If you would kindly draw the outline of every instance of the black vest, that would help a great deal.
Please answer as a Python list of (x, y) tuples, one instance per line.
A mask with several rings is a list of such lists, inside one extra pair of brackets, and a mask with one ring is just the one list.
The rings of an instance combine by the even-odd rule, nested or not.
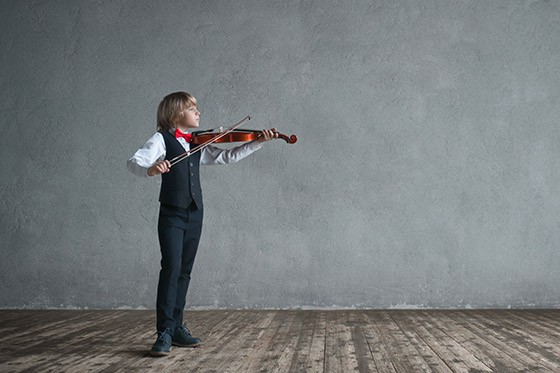
[[(203, 206), (201, 189), (199, 176), (200, 152), (197, 152), (171, 167), (170, 172), (162, 174), (162, 181), (159, 199), (160, 203), (166, 204), (183, 208), (187, 208), (194, 201), (199, 210)], [(164, 139), (166, 148), (166, 155), (165, 159), (169, 160), (186, 152), (183, 147), (172, 134), (167, 131), (161, 131)]]

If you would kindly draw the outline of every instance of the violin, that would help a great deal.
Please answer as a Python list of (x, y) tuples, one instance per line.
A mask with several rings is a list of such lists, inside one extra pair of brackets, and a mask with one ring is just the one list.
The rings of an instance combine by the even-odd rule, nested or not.
[[(252, 141), (258, 139), (261, 135), (261, 131), (257, 130), (239, 130), (238, 128), (246, 122), (252, 119), (250, 115), (233, 125), (224, 131), (219, 131), (215, 132), (214, 130), (200, 131), (196, 131), (192, 133), (191, 143), (195, 144), (197, 146), (170, 160), (170, 167), (186, 159), (193, 154), (200, 151), (207, 146), (213, 143), (222, 142), (235, 142)], [(275, 132), (278, 136), (278, 138), (284, 139), (287, 143), (292, 144), (296, 142), (298, 138), (294, 135), (288, 136)]]
[[(211, 142), (217, 143), (238, 142), (245, 142), (257, 140), (261, 135), (261, 130), (235, 129), (222, 136), (223, 132), (211, 130), (199, 131), (192, 132), (192, 136), (191, 143), (196, 145), (205, 143), (219, 136), (216, 140)], [(287, 144), (294, 144), (297, 140), (297, 136), (295, 135), (288, 136), (275, 131), (279, 139), (283, 139)]]

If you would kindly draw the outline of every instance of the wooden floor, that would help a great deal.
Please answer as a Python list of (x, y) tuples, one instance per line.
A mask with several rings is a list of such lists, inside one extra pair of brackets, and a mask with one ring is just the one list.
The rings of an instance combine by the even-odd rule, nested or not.
[(198, 348), (174, 348), (169, 357), (151, 358), (147, 353), (154, 340), (154, 311), (60, 311), (0, 310), (0, 372), (221, 372), (508, 372), (560, 372), (560, 310), (381, 311), (377, 310), (350, 310), (330, 311), (310, 310), (271, 311), (231, 310), (209, 311), (186, 311), (188, 325), (194, 335), (203, 339), (203, 346)]

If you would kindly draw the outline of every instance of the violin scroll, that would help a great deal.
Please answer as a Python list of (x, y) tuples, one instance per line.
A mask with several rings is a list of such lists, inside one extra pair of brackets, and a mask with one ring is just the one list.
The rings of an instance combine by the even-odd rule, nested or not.
[(289, 144), (293, 144), (297, 142), (297, 136), (293, 134), (292, 135), (288, 137), (289, 136), (279, 133), (278, 134), (278, 138), (280, 138), (284, 140)]

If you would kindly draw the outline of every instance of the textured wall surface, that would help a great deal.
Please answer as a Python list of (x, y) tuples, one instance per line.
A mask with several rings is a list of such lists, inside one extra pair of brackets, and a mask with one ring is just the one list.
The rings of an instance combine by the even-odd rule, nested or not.
[(206, 205), (204, 231), (188, 298), (189, 307), (373, 307), (377, 308), (560, 307), (560, 39), (560, 1), (463, 1), (431, 0), (401, 1), (258, 1), (57, 1), (5, 0), (0, 6), (0, 98), (1, 148), (0, 307), (154, 308), (159, 259), (156, 231), (159, 179), (140, 179), (126, 171), (125, 162), (154, 131), (157, 104), (166, 93), (184, 89), (197, 97), (202, 113), (201, 128), (224, 127), (250, 114), (255, 117), (245, 128), (276, 128), (301, 139), (293, 146), (277, 140), (235, 165), (204, 167), (201, 172)]

